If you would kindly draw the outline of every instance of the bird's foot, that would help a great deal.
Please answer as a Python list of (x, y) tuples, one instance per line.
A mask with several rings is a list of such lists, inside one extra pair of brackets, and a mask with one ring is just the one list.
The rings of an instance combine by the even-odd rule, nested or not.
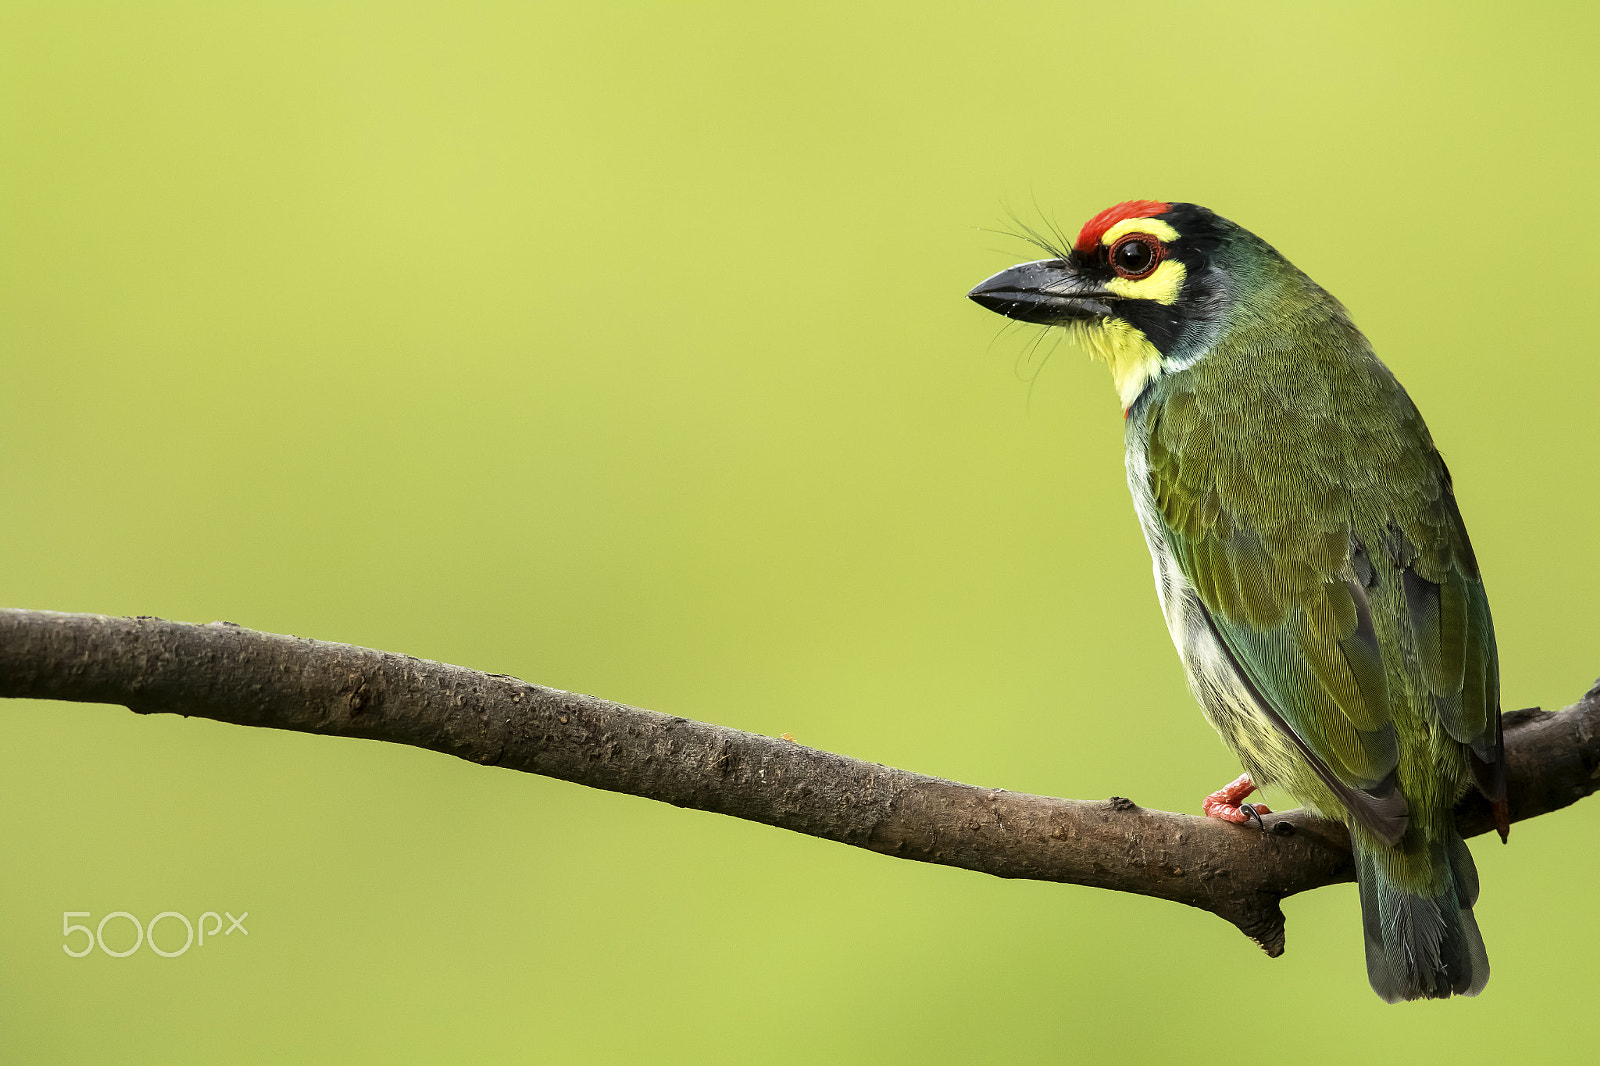
[(1253, 824), (1264, 830), (1265, 826), (1261, 816), (1272, 811), (1263, 803), (1250, 804), (1241, 802), (1257, 789), (1249, 773), (1245, 773), (1228, 785), (1208, 796), (1203, 803), (1203, 812), (1206, 816), (1238, 824)]

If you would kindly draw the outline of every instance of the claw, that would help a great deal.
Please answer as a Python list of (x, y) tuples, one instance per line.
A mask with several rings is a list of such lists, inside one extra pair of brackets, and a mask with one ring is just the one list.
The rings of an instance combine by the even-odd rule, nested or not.
[(1241, 813), (1245, 816), (1245, 824), (1253, 824), (1258, 830), (1265, 832), (1266, 828), (1262, 817), (1262, 813), (1255, 808), (1262, 807), (1266, 805), (1248, 804), (1243, 804), (1240, 808)]
[(1203, 813), (1208, 817), (1216, 818), (1236, 824), (1253, 824), (1265, 831), (1265, 826), (1261, 816), (1272, 811), (1264, 804), (1252, 804), (1240, 802), (1257, 789), (1250, 775), (1245, 773), (1228, 785), (1207, 797), (1203, 804)]

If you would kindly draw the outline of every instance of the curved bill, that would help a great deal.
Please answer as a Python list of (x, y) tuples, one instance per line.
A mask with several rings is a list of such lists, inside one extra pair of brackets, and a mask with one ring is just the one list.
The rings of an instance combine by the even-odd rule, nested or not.
[(970, 291), (968, 297), (985, 308), (1016, 320), (1047, 325), (1055, 325), (1110, 316), (1111, 308), (1105, 301), (1113, 296), (1094, 283), (1081, 278), (1067, 260), (1052, 259), (1024, 263), (995, 274)]

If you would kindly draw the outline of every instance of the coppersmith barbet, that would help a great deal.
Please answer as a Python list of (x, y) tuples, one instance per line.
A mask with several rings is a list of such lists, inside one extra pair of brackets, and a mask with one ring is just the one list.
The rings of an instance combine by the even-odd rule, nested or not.
[(1486, 594), (1446, 468), (1417, 409), (1337, 301), (1261, 239), (1200, 206), (1133, 200), (1092, 217), (1071, 248), (992, 276), (968, 294), (978, 304), (1014, 319), (1066, 328), (1109, 364), (1124, 409), (1127, 477), (1150, 552), (1161, 606), (1191, 687), (1206, 715), (1247, 773), (1207, 801), (1206, 813), (1238, 822), (1258, 821), (1266, 807), (1240, 803), (1258, 785), (1274, 785), (1350, 829), (1357, 865), (1369, 981), (1386, 1001), (1478, 994), (1490, 969), (1473, 911), (1479, 877), (1452, 815), (1455, 801), (1474, 784), (1489, 797), (1503, 839), (1508, 825), (1496, 647)]

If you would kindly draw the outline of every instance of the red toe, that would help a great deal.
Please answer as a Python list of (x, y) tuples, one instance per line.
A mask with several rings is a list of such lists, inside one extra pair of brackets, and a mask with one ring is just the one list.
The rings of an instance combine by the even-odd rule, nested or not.
[[(1252, 819), (1244, 810), (1240, 802), (1257, 789), (1250, 775), (1245, 773), (1228, 785), (1208, 796), (1203, 803), (1203, 813), (1207, 816), (1243, 825)], [(1264, 815), (1272, 812), (1265, 804), (1256, 803), (1249, 805), (1257, 815)]]

